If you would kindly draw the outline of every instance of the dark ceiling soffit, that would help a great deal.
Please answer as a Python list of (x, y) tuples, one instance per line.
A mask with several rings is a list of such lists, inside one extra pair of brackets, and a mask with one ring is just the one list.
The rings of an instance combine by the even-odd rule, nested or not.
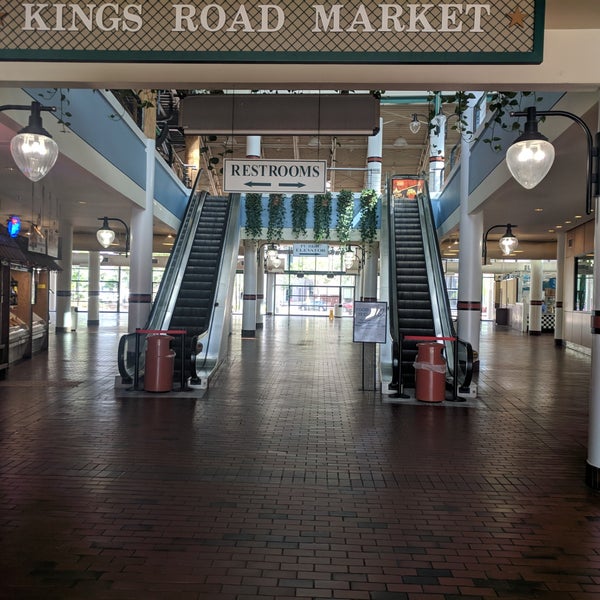
[(299, 95), (257, 94), (223, 95), (204, 94), (188, 96), (182, 99), (180, 106), (179, 124), (186, 134), (243, 135), (375, 135), (379, 132), (380, 112), (380, 100), (373, 95), (315, 94)]

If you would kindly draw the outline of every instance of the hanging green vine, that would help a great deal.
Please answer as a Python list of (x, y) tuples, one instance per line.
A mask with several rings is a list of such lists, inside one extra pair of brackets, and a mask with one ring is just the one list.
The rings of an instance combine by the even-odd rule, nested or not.
[(308, 196), (307, 194), (294, 194), (291, 198), (292, 228), (292, 233), (297, 240), (301, 236), (306, 236), (307, 230)]
[(350, 234), (354, 213), (354, 197), (353, 192), (346, 190), (341, 190), (337, 196), (337, 220), (336, 229), (338, 240), (343, 243), (347, 243), (350, 238)]
[(268, 218), (267, 241), (271, 242), (282, 239), (285, 219), (285, 209), (284, 196), (281, 194), (269, 194), (268, 213)]
[(246, 217), (245, 232), (248, 238), (255, 239), (259, 239), (262, 235), (262, 195), (259, 193), (247, 193), (245, 199), (245, 215)]
[(314, 198), (314, 241), (320, 241), (329, 238), (332, 207), (332, 199), (330, 191), (323, 194), (317, 194)]
[(359, 228), (361, 236), (361, 240), (365, 243), (371, 243), (375, 240), (377, 233), (377, 217), (378, 195), (376, 191), (372, 189), (368, 189), (361, 192), (360, 201), (361, 211), (359, 223)]

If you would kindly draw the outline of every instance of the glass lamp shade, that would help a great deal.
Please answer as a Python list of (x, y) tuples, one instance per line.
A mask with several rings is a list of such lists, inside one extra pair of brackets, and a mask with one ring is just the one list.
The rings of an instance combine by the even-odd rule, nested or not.
[(507, 165), (510, 172), (517, 182), (527, 189), (532, 189), (546, 176), (554, 161), (555, 153), (553, 145), (545, 139), (522, 139), (515, 142), (508, 150), (506, 156)]
[(101, 246), (107, 248), (111, 245), (115, 238), (115, 232), (108, 227), (104, 227), (97, 231), (97, 239)]
[(10, 149), (14, 160), (18, 167), (24, 175), (34, 182), (38, 181), (44, 177), (54, 165), (57, 159), (59, 151), (58, 146), (52, 138), (42, 134), (27, 132), (22, 132), (13, 137), (10, 144)]
[(499, 240), (499, 245), (503, 255), (507, 256), (511, 254), (518, 246), (518, 239), (508, 230), (506, 234)]

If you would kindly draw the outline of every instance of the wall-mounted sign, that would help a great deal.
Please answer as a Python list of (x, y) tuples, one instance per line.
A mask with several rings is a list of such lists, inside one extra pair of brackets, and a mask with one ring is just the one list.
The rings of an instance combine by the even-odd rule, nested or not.
[(326, 189), (327, 165), (325, 160), (306, 161), (246, 159), (224, 159), (223, 188), (226, 193), (234, 193), (261, 192), (268, 193), (323, 193)]
[(387, 303), (383, 302), (369, 302), (355, 301), (354, 305), (353, 330), (353, 342), (385, 343), (387, 338)]
[(541, 0), (495, 0), (487, 2), (448, 2), (444, 0), (415, 0), (383, 4), (378, 0), (352, 0), (336, 3), (307, 3), (303, 0), (288, 0), (250, 3), (237, 0), (217, 0), (213, 2), (164, 2), (160, 0), (112, 2), (28, 2), (4, 0), (0, 8), (0, 60), (32, 60), (132, 62), (313, 63), (538, 63), (542, 61), (545, 1)]

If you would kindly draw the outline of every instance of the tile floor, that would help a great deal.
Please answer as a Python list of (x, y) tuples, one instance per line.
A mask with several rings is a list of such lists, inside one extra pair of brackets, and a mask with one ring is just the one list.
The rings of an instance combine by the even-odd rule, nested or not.
[(255, 340), (241, 340), (239, 322), (232, 337), (230, 357), (204, 398), (178, 397), (176, 393), (130, 396), (114, 392), (116, 345), (123, 329), (111, 324), (52, 337), (49, 354), (12, 366), (5, 381), (0, 381), (0, 599), (149, 599), (282, 600), (294, 598), (373, 600), (415, 600), (490, 599), (597, 600), (600, 596), (600, 495), (584, 486), (590, 358), (555, 346), (551, 335), (533, 337), (483, 324), (479, 399), (464, 404), (382, 403), (379, 393), (361, 391), (360, 346), (352, 343), (351, 319), (269, 318)]

